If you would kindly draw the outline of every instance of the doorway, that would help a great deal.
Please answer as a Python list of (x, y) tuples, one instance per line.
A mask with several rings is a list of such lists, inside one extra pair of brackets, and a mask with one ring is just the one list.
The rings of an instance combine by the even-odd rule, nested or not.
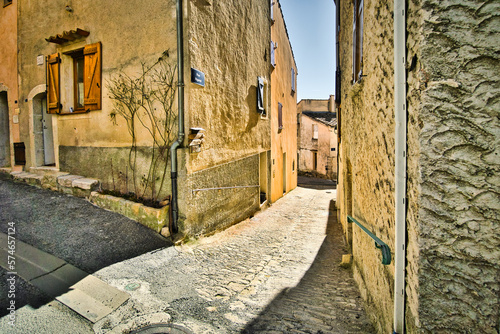
[(283, 189), (283, 193), (284, 195), (287, 191), (287, 158), (286, 153), (287, 152), (283, 153)]
[(261, 153), (260, 154), (260, 174), (259, 172), (260, 180), (260, 205), (264, 204), (267, 200), (268, 192), (268, 160), (267, 155), (268, 157), (268, 152), (263, 152)]
[(47, 114), (47, 100), (45, 94), (39, 94), (33, 98), (33, 121), (35, 145), (35, 152), (36, 166), (55, 166), (55, 158), (52, 121), (52, 114)]
[(8, 105), (7, 92), (3, 91), (4, 92), (0, 92), (0, 167), (10, 166), (10, 143), (9, 118), (9, 110)]

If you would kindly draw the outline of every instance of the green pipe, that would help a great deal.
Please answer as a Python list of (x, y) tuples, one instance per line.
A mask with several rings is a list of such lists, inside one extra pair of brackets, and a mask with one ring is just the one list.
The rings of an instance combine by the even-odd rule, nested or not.
[(347, 219), (348, 223), (354, 223), (356, 224), (375, 241), (375, 246), (382, 251), (382, 264), (385, 265), (389, 265), (391, 262), (391, 252), (389, 246), (372, 233), (365, 227), (355, 219), (347, 214)]
[(182, 0), (177, 0), (176, 14), (177, 16), (177, 60), (178, 82), (178, 136), (176, 140), (172, 145), (170, 149), (171, 159), (171, 174), (172, 196), (172, 233), (178, 233), (178, 228), (177, 222), (178, 218), (178, 204), (177, 181), (177, 149), (182, 145), (184, 138), (184, 69), (184, 64), (183, 60), (184, 55), (183, 48), (183, 23)]

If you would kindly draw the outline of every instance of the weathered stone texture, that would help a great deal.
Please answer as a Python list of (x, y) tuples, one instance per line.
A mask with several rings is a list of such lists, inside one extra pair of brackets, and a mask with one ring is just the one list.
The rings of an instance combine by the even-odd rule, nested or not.
[[(151, 157), (152, 148), (148, 147), (138, 147), (135, 151), (131, 151), (131, 147), (84, 147), (60, 146), (59, 150), (61, 170), (67, 171), (77, 175), (83, 175), (97, 179), (101, 182), (102, 189), (119, 192), (125, 194), (132, 192), (141, 197), (152, 198), (150, 189), (147, 194), (144, 191), (144, 180), (148, 174)], [(158, 173), (158, 178), (154, 187), (157, 191), (162, 187), (157, 200), (161, 200), (167, 196), (171, 192), (170, 169), (170, 165), (168, 163), (164, 179), (161, 178), (162, 173)], [(129, 162), (131, 156), (131, 152), (135, 152), (136, 161), (134, 173)], [(134, 174), (136, 182), (134, 183)], [(159, 164), (163, 168), (163, 164)]]
[[(248, 217), (259, 209), (259, 154), (190, 174), (179, 184), (181, 215), (180, 229), (184, 235), (194, 236), (208, 234), (217, 230), (221, 230)], [(219, 189), (202, 190), (196, 191), (196, 189), (237, 187), (252, 186), (247, 188)]]
[[(199, 1), (188, 1), (187, 10), (187, 21), (185, 35), (185, 60), (188, 67), (195, 68), (205, 73), (205, 88), (189, 83), (186, 87), (186, 105), (188, 112), (186, 116), (186, 128), (199, 127), (205, 129), (205, 140), (200, 153), (188, 156), (187, 163), (188, 173), (197, 171), (251, 155), (270, 148), (269, 128), (270, 124), (269, 119), (262, 119), (257, 111), (257, 76), (270, 80), (269, 49), (270, 42), (269, 19), (269, 2), (265, 0), (256, 1), (214, 1), (209, 5), (204, 5)], [(190, 73), (186, 72), (186, 81), (190, 82)]]
[(341, 131), (342, 149), (340, 155), (342, 188), (339, 194), (340, 217), (348, 241), (352, 239), (353, 265), (354, 277), (358, 283), (372, 321), (380, 333), (392, 332), (394, 265), (385, 266), (381, 264), (381, 254), (369, 237), (356, 226), (348, 227), (346, 219), (347, 213), (353, 216), (386, 243), (394, 253), (394, 125), (393, 90), (393, 39), (392, 2), (364, 2), (363, 63), (363, 78), (357, 83), (352, 83), (352, 38), (353, 6), (351, 1), (341, 1), (341, 37), (340, 62), (342, 70), (341, 115)]
[[(500, 100), (500, 15), (500, 5), (492, 1), (422, 1), (422, 10), (413, 12), (412, 25), (420, 25), (421, 29), (413, 31), (409, 41), (415, 41), (415, 48), (409, 48), (409, 60), (416, 56), (416, 66), (410, 74), (410, 101), (417, 103), (419, 93), (421, 105), (410, 111), (411, 146), (418, 145), (420, 153), (410, 157), (412, 171), (410, 179), (414, 203), (409, 205), (418, 228), (408, 230), (416, 233), (419, 252), (411, 251), (413, 259), (419, 256), (419, 263), (411, 267), (411, 294), (418, 295), (418, 314), (413, 314), (420, 332), (497, 333), (499, 325), (500, 238), (498, 234), (500, 218), (500, 124), (499, 120)], [(420, 42), (416, 36), (419, 32), (424, 35)], [(419, 284), (412, 284), (417, 275)], [(412, 305), (412, 314), (417, 307)], [(421, 181), (420, 187), (414, 185)]]

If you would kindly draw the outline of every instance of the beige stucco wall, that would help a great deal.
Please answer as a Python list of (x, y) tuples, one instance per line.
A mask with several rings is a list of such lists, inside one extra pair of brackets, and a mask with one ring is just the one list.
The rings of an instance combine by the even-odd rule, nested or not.
[(408, 181), (409, 194), (408, 225), (408, 287), (407, 325), (411, 333), (451, 332), (456, 333), (498, 333), (500, 317), (500, 238), (498, 233), (500, 226), (500, 158), (499, 85), (500, 79), (500, 63), (498, 57), (500, 50), (500, 19), (498, 15), (499, 6), (489, 1), (466, 2), (458, 1), (442, 2), (425, 0), (420, 7), (412, 3), (409, 9), (408, 59), (415, 64), (408, 73), (409, 128)]
[[(500, 240), (498, 236), (500, 201), (497, 176), (500, 164), (498, 157), (500, 130), (498, 119), (499, 74), (498, 49), (498, 6), (486, 1), (476, 3), (425, 1), (409, 3), (407, 24), (408, 94), (407, 244), (406, 309), (406, 333), (498, 333), (499, 310)], [(363, 65), (363, 80), (352, 85), (352, 3), (341, 2), (341, 41), (340, 56), (342, 71), (342, 119), (340, 153), (339, 215), (348, 239), (352, 239), (352, 251), (354, 255), (354, 273), (369, 313), (380, 334), (392, 330), (393, 266), (380, 266), (380, 252), (373, 247), (373, 242), (361, 233), (357, 226), (347, 226), (344, 215), (350, 213), (390, 246), (394, 254), (394, 176), (393, 51), (392, 3), (364, 2)]]
[(349, 226), (346, 220), (346, 214), (351, 215), (389, 245), (394, 255), (394, 126), (393, 85), (392, 6), (392, 2), (364, 2), (363, 59), (363, 76), (362, 81), (352, 84), (352, 38), (353, 6), (351, 1), (336, 2), (341, 6), (340, 57), (340, 65), (342, 70), (341, 119), (340, 181), (341, 185), (338, 190), (339, 217), (346, 234), (346, 239), (350, 241), (354, 260), (353, 271), (354, 277), (360, 288), (368, 313), (379, 333), (392, 333), (393, 312), (394, 263), (387, 266), (381, 264), (381, 252), (374, 245), (374, 241), (356, 225)]
[[(2, 155), (3, 165), (14, 165), (14, 159), (13, 142), (19, 142), (19, 125), (13, 122), (13, 117), (17, 114), (16, 110), (18, 107), (18, 92), (17, 69), (17, 0), (13, 0), (11, 4), (4, 7), (0, 4), (0, 35), (2, 39), (0, 50), (0, 91), (7, 95), (7, 101), (1, 101), (7, 103), (7, 105), (2, 105), (2, 112), (7, 114), (1, 115), (2, 119), (2, 132), (8, 128), (8, 133), (2, 133), (1, 140), (2, 141), (0, 149), (5, 151)], [(9, 123), (5, 125), (3, 122)]]
[[(186, 122), (185, 129), (187, 135), (191, 127), (204, 128), (204, 142), (199, 153), (189, 153), (188, 149), (178, 150), (185, 164), (180, 172), (179, 188), (182, 193), (180, 197), (180, 225), (182, 233), (190, 235), (207, 234), (240, 221), (259, 209), (259, 193), (260, 153), (271, 150), (270, 117), (262, 117), (257, 111), (257, 81), (260, 76), (267, 82), (265, 90), (270, 90), (270, 67), (268, 59), (270, 39), (269, 2), (265, 0), (247, 2), (213, 1), (186, 1), (187, 19), (185, 23)], [(190, 68), (195, 68), (205, 74), (205, 87), (190, 82)], [(232, 189), (191, 191), (195, 189), (216, 188), (237, 187)], [(271, 101), (267, 98), (265, 108), (269, 112)], [(249, 188), (236, 188), (242, 186), (257, 186)]]
[[(30, 113), (30, 101), (25, 101), (35, 88), (46, 83), (46, 65), (37, 65), (37, 56), (45, 56), (58, 52), (61, 56), (61, 96), (62, 112), (68, 112), (73, 105), (72, 72), (72, 58), (62, 52), (78, 49), (89, 44), (102, 42), (102, 109), (87, 113), (63, 115), (54, 115), (52, 120), (53, 128), (56, 166), (75, 174), (99, 178), (105, 187), (120, 191), (133, 191), (129, 184), (132, 179), (128, 162), (129, 149), (132, 143), (124, 118), (118, 115), (113, 119), (114, 108), (108, 90), (111, 79), (122, 71), (133, 77), (137, 77), (142, 73), (141, 64), (149, 65), (156, 61), (165, 50), (169, 50), (170, 57), (168, 61), (175, 65), (176, 48), (175, 11), (175, 1), (150, 1), (140, 5), (131, 2), (113, 1), (100, 2), (90, 1), (66, 1), (58, 0), (47, 2), (19, 2), (19, 66), (20, 74), (20, 111), (21, 140), (25, 142), (27, 154), (27, 167), (35, 166), (33, 159), (35, 148), (29, 132), (32, 120)], [(44, 39), (79, 27), (90, 32), (88, 37), (65, 43), (61, 45), (48, 42)], [(137, 146), (141, 148), (151, 146), (152, 141), (149, 132), (139, 124), (136, 128)], [(147, 173), (147, 159), (140, 157), (137, 171), (138, 177)], [(67, 5), (71, 6), (71, 11), (66, 10)]]
[[(292, 92), (291, 72), (292, 66), (298, 74), (293, 54), (292, 47), (289, 41), (285, 23), (279, 2), (274, 0), (274, 22), (271, 27), (271, 38), (273, 42), (277, 42), (278, 46), (275, 50), (276, 67), (272, 70), (271, 77), (271, 111), (270, 115), (271, 121), (271, 157), (272, 163), (271, 178), (272, 182), (271, 191), (271, 201), (273, 202), (282, 197), (284, 192), (288, 192), (297, 186), (297, 115), (297, 99), (296, 92)], [(280, 132), (278, 128), (278, 102), (283, 105), (283, 128)], [(286, 162), (283, 158), (286, 152)], [(283, 183), (285, 180), (286, 183), (285, 188)], [(285, 179), (282, 173), (286, 174)]]

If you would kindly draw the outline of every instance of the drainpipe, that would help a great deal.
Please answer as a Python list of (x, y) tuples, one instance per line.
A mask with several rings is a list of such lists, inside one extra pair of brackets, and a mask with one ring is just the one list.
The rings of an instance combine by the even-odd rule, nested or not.
[(394, 301), (394, 333), (400, 334), (404, 333), (405, 321), (405, 273), (406, 251), (406, 177), (407, 127), (406, 79), (406, 0), (394, 0), (394, 64), (395, 126), (395, 155), (396, 159), (395, 166), (395, 274)]
[(178, 82), (178, 136), (176, 140), (172, 145), (170, 149), (171, 159), (171, 174), (172, 196), (172, 225), (171, 223), (172, 233), (178, 233), (178, 228), (177, 222), (178, 218), (178, 203), (177, 180), (177, 149), (182, 145), (184, 138), (184, 64), (183, 60), (184, 55), (183, 48), (183, 23), (182, 0), (177, 0), (176, 10), (177, 22), (177, 60)]

